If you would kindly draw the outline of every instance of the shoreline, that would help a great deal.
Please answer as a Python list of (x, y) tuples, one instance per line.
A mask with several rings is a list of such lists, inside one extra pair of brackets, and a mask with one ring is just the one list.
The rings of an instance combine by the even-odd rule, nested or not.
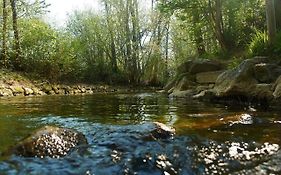
[(128, 86), (116, 85), (99, 84), (69, 83), (50, 83), (46, 80), (33, 80), (24, 75), (20, 73), (7, 71), (5, 70), (0, 70), (0, 98), (4, 97), (27, 96), (33, 96), (56, 95), (89, 95), (99, 93), (104, 93), (127, 92), (134, 92), (140, 90), (151, 90), (155, 91), (160, 89), (152, 87), (137, 87), (139, 86), (134, 87), (129, 85)]

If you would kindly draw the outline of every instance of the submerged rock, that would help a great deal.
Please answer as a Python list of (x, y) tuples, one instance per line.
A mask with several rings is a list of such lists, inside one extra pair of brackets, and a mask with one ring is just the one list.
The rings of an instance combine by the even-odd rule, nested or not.
[(12, 154), (15, 154), (20, 156), (29, 157), (38, 157), (42, 158), (46, 157), (57, 158), (67, 155), (72, 149), (79, 145), (87, 144), (86, 139), (83, 134), (71, 129), (55, 127), (53, 126), (46, 126), (39, 129), (32, 134), (14, 147), (12, 150)]

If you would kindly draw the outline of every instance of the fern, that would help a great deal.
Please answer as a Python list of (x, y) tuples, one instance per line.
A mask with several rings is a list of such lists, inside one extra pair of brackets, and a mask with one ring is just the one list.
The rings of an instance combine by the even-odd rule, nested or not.
[(258, 31), (258, 29), (252, 38), (252, 39), (250, 43), (248, 48), (248, 52), (249, 56), (266, 56), (268, 55), (270, 51), (268, 41), (268, 36), (266, 32), (264, 31)]

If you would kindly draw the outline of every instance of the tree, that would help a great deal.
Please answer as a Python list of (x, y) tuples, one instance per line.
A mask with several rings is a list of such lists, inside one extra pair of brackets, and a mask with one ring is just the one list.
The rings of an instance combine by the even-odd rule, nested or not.
[[(211, 10), (212, 17), (214, 21), (215, 25), (215, 31), (216, 37), (219, 43), (222, 50), (225, 51), (229, 50), (228, 46), (225, 39), (224, 32), (223, 18), (222, 11), (222, 1), (220, 0), (215, 0), (215, 9), (213, 13)], [(211, 6), (210, 0), (209, 0), (210, 10), (212, 7)], [(214, 14), (215, 12), (215, 16)]]
[(117, 73), (118, 71), (117, 62), (117, 58), (116, 47), (114, 35), (114, 28), (112, 18), (114, 17), (111, 14), (110, 4), (106, 1), (108, 0), (104, 0), (104, 5), (106, 13), (107, 28), (110, 36), (110, 44), (111, 56), (110, 54), (111, 60), (111, 66), (113, 73)]
[(277, 30), (281, 31), (281, 0), (275, 0), (275, 10), (276, 22)]
[(21, 65), (20, 58), (21, 54), (20, 45), (20, 40), (18, 26), (18, 20), (17, 11), (16, 0), (10, 0), (12, 12), (13, 29), (14, 35), (14, 66), (16, 70), (21, 70)]
[(269, 41), (270, 44), (273, 44), (276, 36), (276, 24), (275, 11), (275, 7), (274, 0), (266, 0), (266, 9), (267, 21), (267, 25)]
[(2, 60), (1, 60), (3, 68), (7, 68), (8, 64), (7, 66), (8, 59), (7, 54), (7, 0), (3, 0), (3, 8), (2, 6), (3, 12), (3, 21), (2, 38), (2, 49), (1, 56)]

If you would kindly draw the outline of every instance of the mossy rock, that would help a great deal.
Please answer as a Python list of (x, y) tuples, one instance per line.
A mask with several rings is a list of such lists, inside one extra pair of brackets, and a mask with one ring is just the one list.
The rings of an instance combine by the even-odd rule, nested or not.
[(20, 95), (24, 95), (24, 90), (22, 86), (11, 86), (10, 88), (14, 96)]

